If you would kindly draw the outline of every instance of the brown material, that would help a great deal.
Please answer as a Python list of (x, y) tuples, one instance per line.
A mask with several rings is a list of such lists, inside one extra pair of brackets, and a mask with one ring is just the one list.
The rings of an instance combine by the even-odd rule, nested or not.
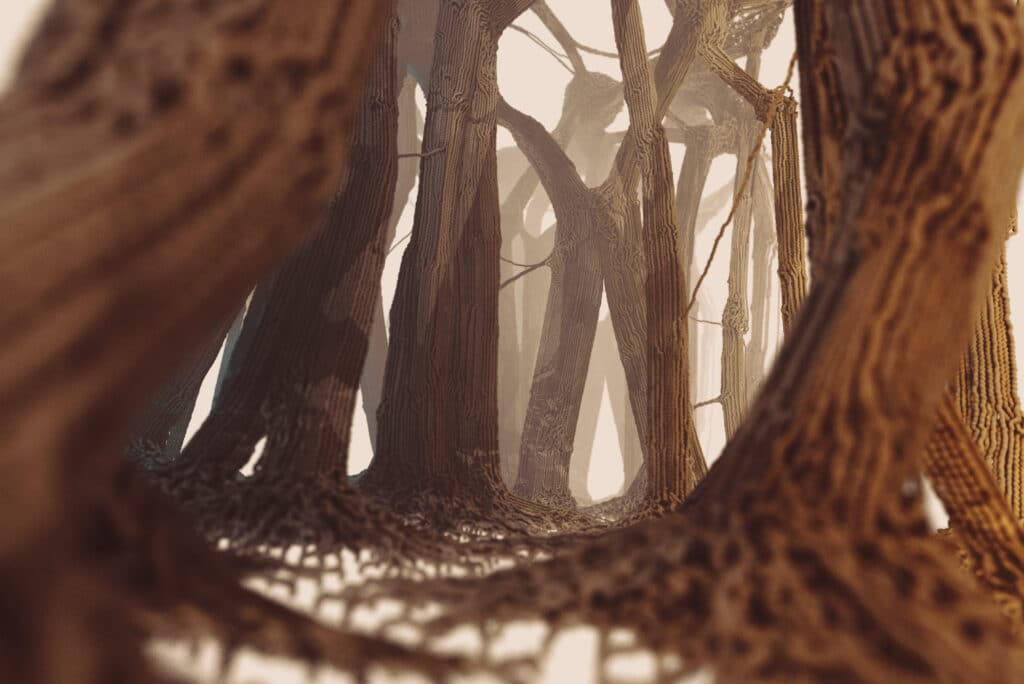
[(1024, 417), (1017, 391), (1017, 373), (1014, 341), (1010, 321), (1005, 247), (992, 276), (987, 296), (977, 323), (975, 333), (956, 379), (955, 392), (959, 409), (974, 441), (990, 467), (1017, 520), (1024, 520)]
[(959, 412), (955, 398), (947, 392), (939, 409), (937, 424), (924, 452), (925, 470), (949, 516), (950, 526), (963, 547), (963, 561), (991, 592), (1019, 630), (1024, 613), (1024, 531), (969, 433)]

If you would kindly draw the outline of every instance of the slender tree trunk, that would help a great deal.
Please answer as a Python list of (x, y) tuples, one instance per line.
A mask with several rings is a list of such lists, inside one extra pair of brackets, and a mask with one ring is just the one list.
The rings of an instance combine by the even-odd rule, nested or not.
[(648, 393), (647, 436), (648, 452), (648, 493), (651, 501), (666, 507), (682, 500), (693, 489), (702, 473), (691, 469), (694, 434), (689, 393), (687, 339), (687, 321), (684, 317), (688, 295), (685, 270), (678, 249), (680, 237), (676, 214), (668, 143), (659, 117), (654, 79), (647, 60), (642, 18), (636, 0), (613, 0), (612, 5), (616, 39), (625, 81), (626, 103), (630, 113), (631, 129), (642, 162), (643, 194), (643, 249), (646, 277), (646, 370)]
[(741, 423), (747, 407), (746, 366), (747, 349), (745, 337), (749, 330), (748, 278), (750, 262), (750, 231), (753, 213), (751, 177), (745, 185), (739, 186), (746, 176), (747, 163), (757, 138), (752, 121), (740, 125), (736, 173), (736, 209), (732, 227), (727, 298), (722, 317), (723, 338), (720, 393), (726, 436), (730, 439)]
[[(676, 208), (680, 231), (680, 261), (688, 276), (692, 273), (698, 213), (713, 158), (711, 135), (692, 135), (692, 140), (687, 144), (683, 163), (679, 175), (676, 192)], [(691, 396), (696, 396), (697, 386), (698, 350), (697, 337), (696, 310), (693, 310), (687, 323), (689, 344), (690, 390)]]
[(779, 255), (779, 277), (782, 306), (783, 329), (788, 332), (792, 328), (807, 288), (802, 198), (800, 188), (800, 161), (796, 128), (797, 113), (795, 100), (787, 98), (782, 100), (776, 113), (771, 130), (775, 217)]
[(925, 470), (944, 506), (956, 539), (961, 545), (962, 561), (993, 594), (1005, 614), (1013, 620), (1019, 630), (1024, 619), (1024, 530), (970, 434), (958, 409), (956, 399), (948, 392), (940, 407), (936, 426), (924, 452)]
[(751, 337), (747, 352), (746, 373), (747, 404), (751, 403), (764, 378), (769, 356), (769, 332), (772, 316), (779, 314), (771, 308), (772, 292), (770, 268), (775, 255), (776, 242), (772, 212), (772, 189), (763, 160), (758, 158), (751, 182), (753, 194), (753, 247)]

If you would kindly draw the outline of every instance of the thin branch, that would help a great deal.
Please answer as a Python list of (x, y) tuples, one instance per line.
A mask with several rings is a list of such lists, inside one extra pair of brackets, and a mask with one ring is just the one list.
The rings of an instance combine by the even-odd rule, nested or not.
[(696, 404), (692, 408), (696, 409), (712, 405), (712, 404), (721, 403), (723, 397), (719, 396)]
[(546, 260), (528, 268), (514, 276), (501, 283), (498, 289), (503, 289), (517, 280), (530, 273), (542, 267), (547, 265), (548, 261)]
[(723, 323), (719, 321), (708, 320), (691, 317), (691, 319), (698, 323), (719, 326), (723, 326)]
[(394, 242), (392, 246), (391, 246), (386, 254), (389, 255), (404, 241), (411, 237), (413, 231), (410, 231)]
[(568, 59), (568, 56), (558, 52), (553, 48), (545, 43), (541, 38), (531, 31), (514, 24), (508, 27), (526, 36), (532, 41), (543, 49), (549, 54), (564, 68), (571, 74), (575, 75), (575, 70), (562, 59)]
[[(605, 51), (590, 47), (584, 44), (574, 41), (577, 48), (584, 52), (598, 56), (615, 59), (619, 59), (619, 54), (614, 52)], [(658, 55), (663, 49), (660, 47), (647, 52), (647, 57), (653, 57)]]
[(428, 158), (437, 154), (445, 150), (445, 146), (443, 146), (427, 152), (405, 153), (397, 155), (397, 159), (412, 158)]
[(532, 268), (538, 266), (545, 265), (551, 257), (547, 258), (541, 262), (533, 264), (526, 264), (513, 261), (502, 256), (499, 256), (500, 260), (503, 262), (514, 266), (526, 268)]

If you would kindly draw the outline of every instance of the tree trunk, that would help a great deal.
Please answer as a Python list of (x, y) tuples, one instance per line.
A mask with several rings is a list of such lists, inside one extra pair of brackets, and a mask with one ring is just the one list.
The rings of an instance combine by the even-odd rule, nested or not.
[(992, 593), (1004, 612), (1020, 630), (1024, 614), (1024, 530), (971, 436), (959, 412), (956, 399), (948, 392), (940, 407), (936, 426), (924, 452), (925, 470), (944, 506), (956, 539), (961, 545), (961, 560)]
[[(845, 87), (841, 78), (827, 11), (822, 3), (796, 2), (794, 6), (795, 33), (798, 51), (802, 57), (798, 61), (800, 77), (803, 147), (808, 198), (807, 205), (806, 230), (812, 282), (824, 277), (832, 244), (832, 231), (839, 221), (839, 199), (842, 195), (841, 177), (843, 140), (849, 114), (843, 94)], [(784, 244), (796, 245), (794, 241), (780, 241), (780, 274), (787, 259), (783, 254)], [(787, 149), (790, 145), (780, 145), (780, 149)]]
[(776, 113), (771, 130), (775, 217), (779, 255), (779, 277), (782, 306), (783, 329), (787, 332), (792, 328), (806, 291), (805, 245), (800, 186), (800, 161), (796, 129), (796, 103), (791, 99), (787, 98), (782, 100)]
[(519, 468), (515, 490), (518, 496), (561, 507), (575, 507), (569, 488), (569, 471), (579, 414), (596, 331), (601, 300), (601, 265), (592, 227), (607, 220), (593, 193), (582, 183), (569, 160), (553, 138), (535, 120), (502, 103), (501, 117), (536, 170), (554, 206), (557, 220), (554, 249), (548, 261), (551, 272), (551, 282), (523, 432)]
[(185, 492), (203, 479), (232, 483), (238, 470), (248, 461), (258, 441), (267, 438), (263, 454), (256, 467), (269, 487), (285, 489), (304, 477), (320, 477), (340, 483), (345, 478), (352, 417), (375, 308), (387, 247), (386, 234), (397, 174), (397, 102), (394, 40), (388, 39), (379, 51), (358, 116), (358, 123), (350, 150), (350, 179), (332, 203), (317, 234), (278, 271), (268, 285), (264, 312), (253, 331), (251, 346), (220, 401), (183, 454), (181, 468), (175, 467), (174, 488)]
[[(769, 359), (769, 331), (773, 314), (777, 317), (778, 313), (772, 309), (771, 265), (775, 255), (776, 242), (772, 212), (772, 188), (763, 159), (758, 158), (751, 181), (753, 196), (753, 261), (751, 290), (753, 299), (751, 309), (751, 334), (746, 363), (746, 377), (747, 405), (751, 403), (764, 378)], [(800, 291), (801, 299), (804, 291)]]
[(988, 293), (972, 340), (956, 380), (955, 392), (960, 410), (973, 440), (988, 463), (1017, 520), (1024, 520), (1024, 417), (1017, 392), (1017, 373), (1014, 341), (1010, 323), (1006, 255), (1005, 248), (992, 277)]
[(218, 355), (227, 333), (234, 328), (233, 320), (229, 319), (211, 334), (189, 361), (160, 389), (140, 418), (136, 422), (136, 436), (129, 446), (129, 456), (144, 468), (148, 469), (169, 463), (179, 456), (204, 378)]
[[(438, 15), (423, 148), (440, 152), (422, 159), (414, 231), (403, 260), (391, 316), (391, 334), (379, 426), (378, 451), (361, 484), (402, 504), (426, 506), (427, 511), (441, 512), (449, 498), (458, 492), (469, 514), (495, 501), (504, 490), (499, 473), (496, 412), (499, 228), (495, 149), (497, 40), (505, 27), (530, 3), (475, 0), (465, 3), (443, 0)], [(410, 491), (423, 496), (419, 501), (397, 493)], [(468, 376), (478, 385), (466, 385)]]
[[(737, 154), (735, 201), (736, 207), (732, 225), (727, 298), (722, 317), (723, 344), (722, 349), (720, 396), (727, 439), (732, 437), (741, 423), (747, 407), (746, 366), (747, 351), (745, 337), (749, 330), (748, 278), (750, 263), (750, 232), (753, 206), (751, 182), (755, 180), (753, 176), (747, 177), (746, 169), (757, 139), (752, 120), (738, 125), (738, 136), (739, 142)], [(741, 186), (745, 178), (747, 182)]]
[[(386, 313), (381, 295), (378, 291), (370, 334), (369, 344), (360, 382), (362, 401), (372, 448), (376, 451), (377, 427), (377, 414), (382, 394), (387, 351)], [(398, 121), (397, 148), (400, 154), (414, 154), (420, 151), (420, 142), (417, 130), (418, 114), (415, 95), (416, 81), (410, 77), (404, 77), (398, 99)], [(397, 226), (404, 212), (410, 195), (416, 183), (418, 165), (414, 157), (399, 159), (398, 174), (386, 232), (385, 245), (394, 244)], [(399, 36), (400, 52), (404, 36), (414, 32), (404, 26)], [(404, 64), (399, 62), (397, 71), (402, 72)]]
[(657, 91), (647, 58), (642, 18), (636, 0), (612, 0), (615, 33), (625, 84), (626, 101), (630, 116), (630, 129), (642, 162), (643, 210), (643, 250), (646, 278), (646, 369), (648, 396), (646, 442), (648, 446), (648, 494), (652, 502), (663, 507), (671, 506), (686, 497), (704, 473), (692, 468), (694, 434), (689, 393), (687, 338), (688, 321), (684, 318), (688, 293), (685, 270), (678, 249), (680, 238), (676, 217), (674, 191), (668, 144), (658, 113)]

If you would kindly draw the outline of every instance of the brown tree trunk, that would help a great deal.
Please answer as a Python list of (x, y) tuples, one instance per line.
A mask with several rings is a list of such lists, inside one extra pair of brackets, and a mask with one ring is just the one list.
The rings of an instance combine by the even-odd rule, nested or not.
[[(377, 414), (382, 394), (387, 351), (386, 313), (381, 295), (378, 291), (369, 338), (369, 344), (360, 382), (362, 401), (372, 448), (376, 449), (377, 429)], [(410, 76), (402, 78), (402, 87), (398, 97), (398, 119), (397, 148), (400, 155), (414, 154), (420, 151), (418, 131), (418, 114), (415, 95), (416, 83)], [(416, 183), (418, 165), (415, 158), (400, 158), (398, 164), (398, 174), (385, 239), (385, 245), (392, 245), (395, 239), (396, 229), (405, 209), (410, 195)], [(399, 39), (399, 54), (401, 57), (403, 38), (409, 33), (416, 33), (403, 26)], [(396, 65), (400, 73), (405, 65), (400, 62)]]
[(657, 91), (647, 58), (642, 18), (636, 0), (612, 0), (613, 19), (625, 85), (626, 101), (630, 116), (630, 131), (642, 161), (643, 211), (643, 250), (646, 278), (646, 370), (648, 394), (646, 441), (648, 448), (648, 494), (652, 502), (663, 507), (671, 506), (686, 497), (704, 473), (692, 468), (691, 454), (695, 451), (688, 377), (687, 321), (684, 317), (688, 293), (685, 270), (678, 249), (680, 238), (676, 217), (674, 191), (668, 145), (658, 112)]
[(1005, 247), (992, 277), (989, 290), (970, 345), (956, 380), (955, 391), (960, 411), (972, 437), (991, 469), (1016, 518), (1024, 520), (1024, 419), (1017, 391), (1017, 373), (1014, 342), (1010, 322), (1006, 257)]
[[(833, 236), (832, 232), (839, 220), (839, 199), (842, 195), (841, 177), (843, 140), (848, 118), (848, 112), (843, 93), (845, 87), (840, 76), (836, 52), (826, 10), (822, 3), (796, 2), (794, 8), (796, 43), (801, 57), (798, 61), (800, 77), (803, 147), (808, 198), (806, 224), (811, 280), (819, 280), (824, 277)], [(783, 243), (780, 239), (780, 272), (786, 259), (783, 255)]]
[(786, 332), (792, 329), (807, 287), (803, 214), (800, 184), (800, 161), (796, 129), (797, 112), (795, 100), (787, 98), (782, 100), (776, 113), (771, 130), (775, 217), (779, 257), (779, 276), (783, 327)]
[[(387, 247), (388, 215), (392, 208), (397, 169), (397, 96), (394, 41), (389, 40), (379, 49), (359, 113), (357, 128), (350, 147), (350, 172), (348, 181), (332, 203), (317, 234), (276, 272), (268, 287), (264, 312), (253, 331), (251, 346), (221, 400), (185, 450), (180, 466), (175, 465), (174, 487), (186, 491), (205, 478), (231, 484), (261, 438), (268, 440), (256, 470), (273, 476), (266, 483), (282, 490), (304, 477), (320, 477), (340, 482), (346, 477), (348, 448), (356, 394), (367, 350)], [(196, 477), (201, 470), (207, 478)]]
[[(12, 298), (3, 313), (2, 400), (7, 449), (0, 470), (14, 492), (8, 502), (20, 514), (0, 516), (0, 554), (54, 519), (59, 456), (72, 448), (79, 460), (86, 444), (109, 460), (137, 402), (160, 378), (160, 368), (170, 368), (236, 307), (257, 276), (282, 252), (298, 244), (342, 173), (344, 149), (367, 55), (366, 46), (388, 9), (380, 3), (353, 0), (344, 4), (316, 2), (298, 11), (283, 2), (268, 2), (256, 12), (238, 7), (178, 7), (171, 15), (126, 15), (120, 4), (86, 8), (70, 2), (57, 3), (27, 52), (17, 81), (0, 106), (1, 184), (4, 188), (2, 277)], [(114, 44), (99, 28), (110, 26), (121, 38)], [(33, 316), (33, 307), (46, 300), (46, 316)], [(131, 66), (145, 63), (155, 65), (142, 73)], [(246, 226), (246, 240), (238, 240), (239, 226)], [(214, 266), (202, 256), (220, 255)], [(283, 176), (302, 180), (281, 185)]]
[(747, 167), (757, 139), (753, 120), (748, 120), (738, 126), (738, 145), (735, 181), (735, 214), (733, 219), (726, 304), (722, 316), (722, 353), (720, 395), (726, 436), (730, 439), (741, 423), (747, 407), (746, 366), (747, 348), (745, 338), (749, 330), (748, 278), (750, 263), (750, 231), (753, 214), (752, 187), (753, 175), (747, 176)]
[(753, 236), (752, 241), (753, 261), (751, 291), (753, 299), (751, 309), (751, 337), (747, 352), (746, 375), (747, 404), (751, 403), (764, 378), (769, 359), (769, 332), (772, 316), (779, 312), (772, 310), (771, 265), (775, 255), (776, 240), (772, 212), (772, 188), (763, 159), (758, 159), (751, 181), (753, 196)]
[(937, 423), (923, 455), (925, 470), (949, 516), (950, 526), (962, 548), (961, 560), (992, 593), (997, 601), (1019, 631), (1024, 612), (1024, 530), (971, 436), (959, 412), (956, 399), (948, 392), (939, 408)]
[[(438, 14), (423, 149), (438, 152), (422, 159), (414, 231), (403, 261), (391, 314), (391, 334), (379, 426), (378, 452), (360, 484), (400, 503), (426, 506), (427, 511), (441, 512), (447, 499), (456, 493), (465, 498), (462, 511), (470, 515), (495, 502), (503, 490), (497, 448), (497, 418), (498, 264), (500, 245), (495, 149), (497, 40), (505, 27), (529, 5), (529, 1), (473, 0), (468, 3), (443, 0)], [(396, 493), (412, 491), (423, 496), (419, 501)]]
[(233, 321), (229, 319), (211, 334), (189, 361), (175, 373), (171, 380), (161, 387), (144, 412), (135, 422), (135, 437), (129, 446), (129, 457), (145, 469), (168, 464), (179, 455), (203, 380), (215, 360)]
[[(139, 508), (157, 500), (123, 464), (120, 448), (139, 403), (231, 313), (265, 270), (306, 236), (345, 169), (345, 151), (363, 74), (388, 8), (386, 3), (361, 1), (291, 4), (273, 0), (256, 5), (171, 3), (157, 13), (126, 3), (56, 2), (33, 40), (14, 85), (0, 104), (0, 243), (4, 244), (0, 278), (11, 298), (0, 314), (0, 429), (6, 437), (0, 469), (6, 487), (0, 518), (0, 548), (5, 624), (0, 675), (7, 682), (157, 681), (142, 663), (142, 642), (155, 630), (177, 624), (265, 647), (276, 641), (282, 653), (315, 659), (330, 651), (334, 661), (354, 663), (376, 651), (366, 640), (350, 639), (301, 643), (309, 624), (239, 588), (183, 523), (158, 505), (163, 533), (125, 529), (145, 519)], [(210, 598), (193, 592), (201, 584), (217, 586), (240, 610), (210, 610)], [(167, 557), (184, 563), (169, 573)]]
[(592, 193), (582, 182), (569, 160), (553, 138), (535, 120), (502, 103), (501, 117), (536, 170), (554, 206), (558, 221), (554, 249), (548, 261), (551, 272), (551, 282), (523, 432), (519, 468), (515, 489), (516, 495), (562, 507), (575, 507), (569, 488), (569, 469), (601, 301), (601, 265), (592, 227), (608, 220)]

